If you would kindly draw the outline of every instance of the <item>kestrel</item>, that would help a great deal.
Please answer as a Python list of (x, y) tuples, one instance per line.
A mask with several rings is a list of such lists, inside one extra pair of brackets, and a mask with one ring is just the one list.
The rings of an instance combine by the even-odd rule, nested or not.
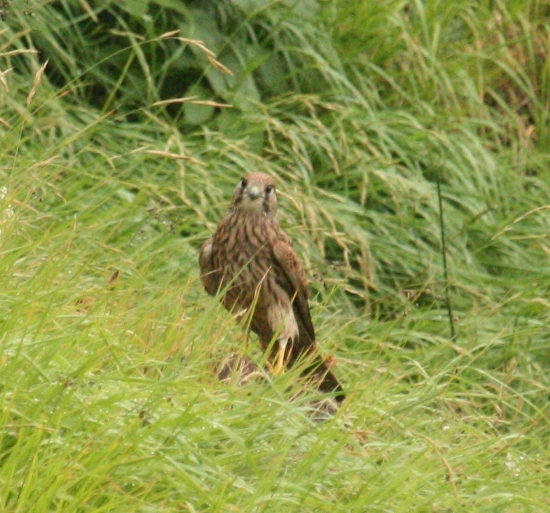
[(308, 300), (309, 294), (304, 271), (294, 251), (291, 239), (281, 230), (277, 217), (277, 200), (275, 183), (271, 177), (263, 173), (251, 172), (244, 175), (235, 189), (230, 210), (221, 220), (214, 235), (202, 245), (199, 258), (203, 286), (210, 295), (222, 294), (222, 303), (227, 310), (248, 321), (250, 329), (258, 335), (264, 351), (270, 349), (269, 361), (273, 374), (281, 373), (286, 365), (291, 365), (301, 358), (306, 358), (308, 363), (304, 373), (317, 381), (320, 391), (334, 393), (337, 401), (342, 402), (345, 396), (338, 380), (329, 369), (330, 365), (321, 358), (316, 347), (315, 333), (310, 314)]

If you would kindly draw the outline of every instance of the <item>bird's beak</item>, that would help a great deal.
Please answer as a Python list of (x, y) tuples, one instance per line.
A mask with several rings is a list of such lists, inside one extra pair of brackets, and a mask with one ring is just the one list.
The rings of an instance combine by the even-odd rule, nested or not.
[(253, 186), (248, 189), (246, 193), (248, 197), (252, 200), (255, 200), (261, 197), (261, 192), (258, 186)]

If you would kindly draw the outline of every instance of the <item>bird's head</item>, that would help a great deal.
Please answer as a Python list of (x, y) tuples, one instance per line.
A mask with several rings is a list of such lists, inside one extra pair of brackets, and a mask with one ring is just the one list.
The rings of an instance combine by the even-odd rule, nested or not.
[(234, 211), (261, 214), (261, 213), (272, 214), (276, 213), (277, 204), (276, 189), (274, 180), (267, 174), (256, 172), (251, 172), (243, 175), (234, 192), (232, 207)]

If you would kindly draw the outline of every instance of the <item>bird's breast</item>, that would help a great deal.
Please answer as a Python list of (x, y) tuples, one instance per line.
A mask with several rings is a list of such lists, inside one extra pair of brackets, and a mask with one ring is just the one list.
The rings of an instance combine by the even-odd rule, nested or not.
[(273, 257), (269, 241), (270, 230), (272, 230), (266, 220), (260, 217), (256, 218), (251, 216), (235, 214), (224, 219), (218, 228), (213, 240), (212, 250), (213, 265), (223, 273), (225, 286), (232, 282), (232, 287), (238, 288), (246, 283), (249, 288), (251, 283), (259, 283), (269, 271), (273, 264)]

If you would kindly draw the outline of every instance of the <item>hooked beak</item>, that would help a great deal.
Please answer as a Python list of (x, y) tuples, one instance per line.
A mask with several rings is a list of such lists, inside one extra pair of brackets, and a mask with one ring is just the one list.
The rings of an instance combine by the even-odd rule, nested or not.
[(255, 186), (252, 186), (247, 190), (246, 195), (253, 201), (261, 197), (261, 192), (259, 188)]

